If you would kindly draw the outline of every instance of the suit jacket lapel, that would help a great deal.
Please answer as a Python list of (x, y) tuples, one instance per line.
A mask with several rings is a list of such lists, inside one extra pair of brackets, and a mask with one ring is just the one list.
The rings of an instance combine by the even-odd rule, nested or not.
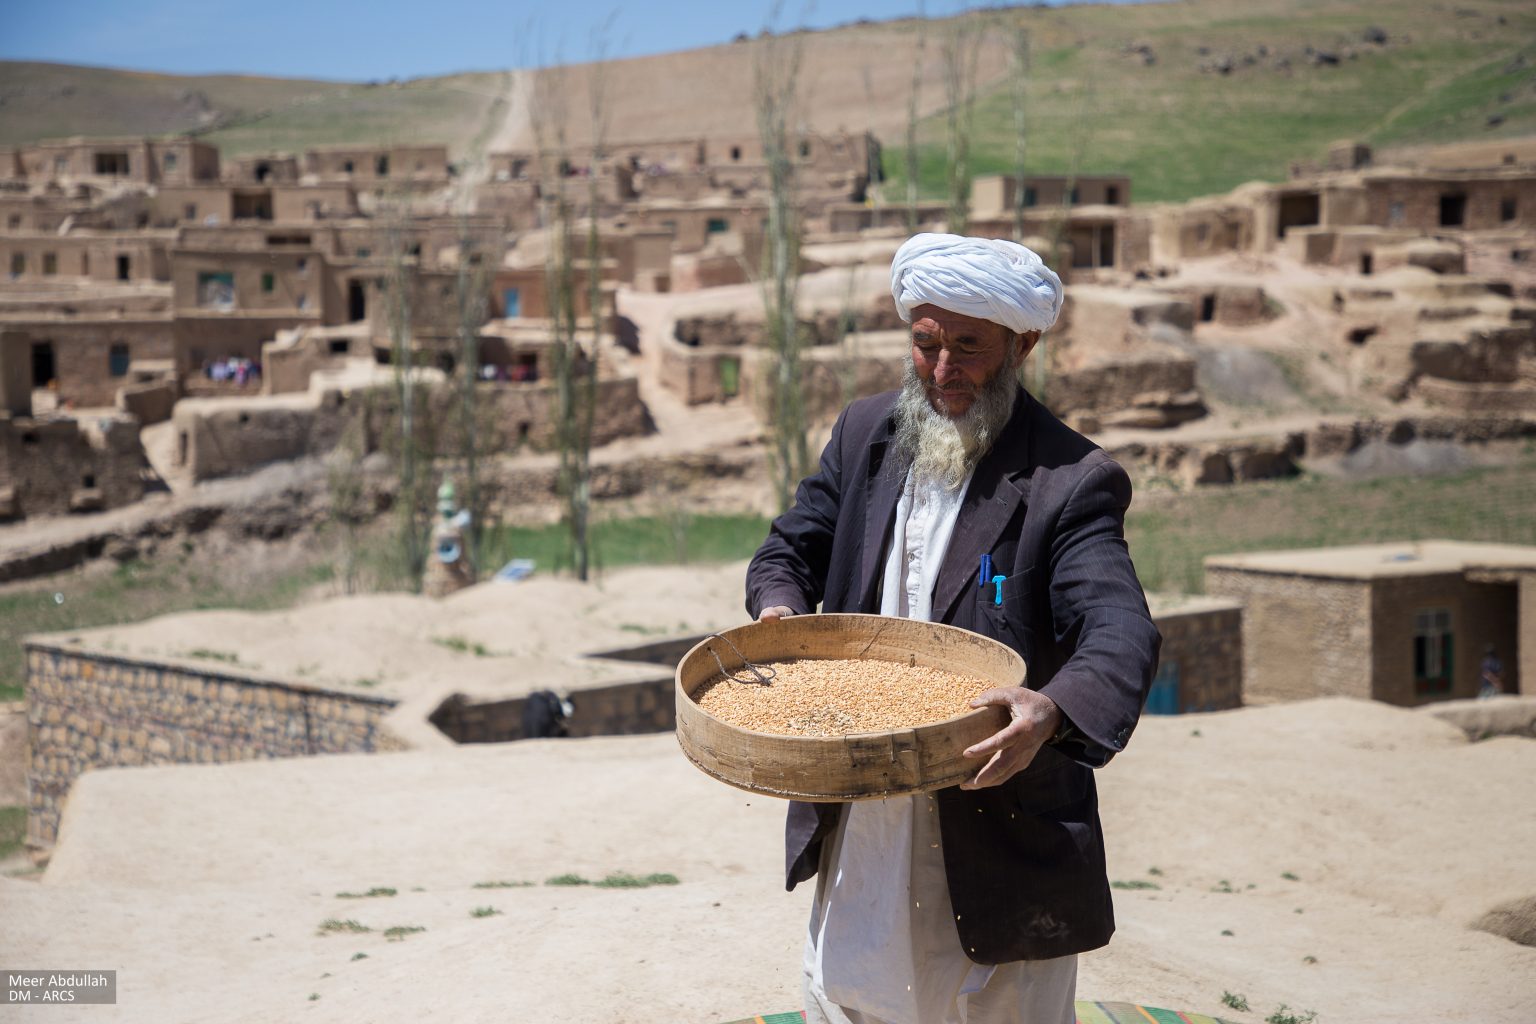
[(887, 465), (886, 457), (890, 449), (891, 422), (889, 417), (871, 438), (869, 448), (869, 475), (866, 481), (864, 537), (861, 555), (858, 593), (860, 610), (878, 613), (879, 608), (874, 599), (877, 582), (882, 576), (884, 565), (882, 557), (894, 525), (894, 516), (907, 470), (901, 460), (892, 458)]
[[(1025, 449), (1030, 440), (1027, 424), (1029, 403), (1033, 400), (1021, 388), (1012, 413), (1000, 436), (978, 465), (965, 495), (937, 583), (932, 609), (934, 621), (949, 622), (962, 595), (977, 587), (980, 556), (992, 550), (1019, 508), (1027, 504), (1029, 483), (1028, 468), (1032, 463)], [(1006, 575), (1011, 568), (999, 565), (993, 572)]]

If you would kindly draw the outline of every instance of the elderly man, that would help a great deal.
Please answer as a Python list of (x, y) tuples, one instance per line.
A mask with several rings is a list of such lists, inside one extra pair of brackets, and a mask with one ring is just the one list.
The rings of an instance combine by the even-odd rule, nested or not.
[(776, 520), (747, 572), (747, 610), (765, 623), (812, 611), (869, 612), (949, 623), (986, 634), (1016, 649), (1028, 664), (1027, 686), (986, 691), (972, 705), (1004, 705), (1011, 724), (966, 752), (979, 766), (972, 780), (937, 793), (845, 804), (791, 803), (786, 832), (787, 887), (818, 876), (804, 958), (804, 988), (808, 1020), (923, 1024), (1074, 1021), (1076, 954), (1106, 944), (1114, 928), (1092, 772), (1125, 746), (1150, 688), (1160, 643), (1122, 536), (1131, 487), (1124, 471), (1091, 442), (1067, 428), (1018, 385), (1019, 366), (1062, 308), (1061, 282), (1030, 249), (1005, 241), (923, 233), (902, 245), (892, 266), (892, 294), (913, 338), (902, 390), (853, 402), (838, 419), (817, 472), (800, 484), (794, 507)]

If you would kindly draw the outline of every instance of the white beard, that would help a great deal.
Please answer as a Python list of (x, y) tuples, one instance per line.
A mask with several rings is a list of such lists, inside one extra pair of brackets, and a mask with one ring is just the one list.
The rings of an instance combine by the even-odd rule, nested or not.
[(934, 481), (950, 492), (956, 490), (994, 443), (998, 434), (1011, 416), (1018, 385), (1013, 368), (1004, 366), (981, 386), (967, 411), (959, 417), (951, 418), (934, 410), (909, 355), (905, 365), (902, 390), (897, 400), (895, 446), (899, 456), (911, 459), (913, 474), (919, 483)]

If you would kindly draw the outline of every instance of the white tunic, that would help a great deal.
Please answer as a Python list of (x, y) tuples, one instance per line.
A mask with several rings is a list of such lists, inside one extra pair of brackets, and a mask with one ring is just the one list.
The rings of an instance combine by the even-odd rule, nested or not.
[[(1000, 968), (973, 963), (962, 950), (950, 900), (942, 855), (936, 797), (921, 795), (850, 803), (825, 855), (805, 948), (807, 1020), (852, 1020), (898, 1024), (977, 1024), (982, 1019), (1015, 1020), (1020, 1009), (1037, 1005), (1051, 1014), (1037, 1019), (1070, 1021), (1077, 958), (1003, 965), (1002, 989), (968, 1011), (969, 997), (987, 988)], [(936, 484), (917, 486), (909, 472), (899, 504), (884, 579), (881, 614), (930, 620), (932, 595), (970, 477), (953, 493)]]

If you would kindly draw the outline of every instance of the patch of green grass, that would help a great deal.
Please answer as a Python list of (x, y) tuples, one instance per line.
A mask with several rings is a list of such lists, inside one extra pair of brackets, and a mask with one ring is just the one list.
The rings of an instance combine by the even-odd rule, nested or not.
[(352, 961), (355, 961), (368, 958), (368, 954), (364, 952), (356, 952), (351, 958)]
[(1230, 894), (1237, 892), (1228, 880), (1223, 879), (1209, 891), (1217, 893)]
[(327, 561), (245, 576), (236, 582), (214, 573), (198, 571), (199, 561), (183, 552), (146, 561), (128, 561), (107, 572), (77, 571), (0, 593), (0, 700), (24, 699), (25, 659), (21, 640), (28, 635), (136, 622), (169, 613), (212, 608), (263, 610), (292, 607), (314, 586), (332, 578), (333, 568)]
[(579, 886), (592, 884), (589, 880), (580, 875), (572, 873), (568, 873), (546, 879), (544, 885), (557, 886)]
[(19, 852), (24, 847), (27, 813), (27, 808), (23, 806), (0, 807), (0, 859), (5, 859)]
[(1293, 1011), (1285, 1004), (1281, 1004), (1271, 1015), (1265, 1018), (1265, 1024), (1311, 1024), (1316, 1018), (1316, 1013), (1312, 1011)]
[(1291, 881), (1300, 881), (1299, 876), (1292, 872), (1287, 871), (1282, 873), (1281, 877), (1286, 880)]
[(431, 642), (458, 653), (471, 653), (478, 657), (488, 657), (492, 655), (491, 651), (479, 642), (472, 642), (461, 636), (453, 635), (444, 637), (433, 637)]
[(659, 885), (679, 885), (679, 880), (676, 876), (669, 873), (655, 873), (643, 876), (636, 876), (621, 872), (608, 875), (593, 884), (598, 887), (609, 888), (641, 888)]
[(387, 941), (402, 941), (407, 935), (423, 932), (427, 929), (423, 926), (393, 926), (384, 930), (383, 934)]
[(1148, 869), (1148, 874), (1156, 876), (1162, 876), (1163, 872), (1160, 868), (1153, 866)]
[(335, 933), (362, 933), (371, 932), (372, 928), (362, 924), (354, 919), (342, 919), (330, 918), (321, 923), (317, 933), (323, 935)]
[(1126, 890), (1160, 890), (1160, 885), (1154, 882), (1140, 879), (1134, 879), (1132, 880), (1115, 880), (1110, 883), (1112, 888)]
[(1528, 461), (1512, 466), (1480, 468), (1452, 474), (1412, 477), (1384, 477), (1361, 481), (1308, 477), (1200, 489), (1180, 494), (1143, 495), (1134, 502), (1126, 520), (1126, 535), (1138, 573), (1147, 590), (1189, 593), (1204, 593), (1203, 559), (1211, 555), (1398, 541), (1438, 539), (1536, 545), (1536, 464)]
[(502, 912), (494, 907), (490, 906), (482, 906), (474, 908), (470, 911), (470, 916), (474, 918), (481, 918), (503, 914)]
[(382, 897), (394, 897), (397, 893), (397, 889), (390, 887), (373, 887), (367, 891), (359, 893), (351, 892), (336, 892), (336, 898), (352, 899)]
[(1232, 1009), (1242, 1011), (1249, 1011), (1250, 1007), (1248, 1002), (1245, 996), (1241, 994), (1235, 994), (1224, 990), (1221, 1000), (1222, 1004)]
[[(765, 538), (770, 520), (762, 516), (744, 514), (695, 516), (689, 518), (680, 544), (676, 517), (651, 516), (605, 519), (594, 524), (591, 531), (593, 567), (600, 569), (642, 564), (717, 563), (749, 558)], [(561, 571), (571, 568), (568, 530), (560, 524), (535, 527), (504, 526), (488, 533), (483, 543), (483, 563), (492, 571), (514, 557), (534, 559), (540, 571)]]
[(233, 664), (239, 663), (239, 657), (237, 653), (199, 647), (187, 651), (184, 656), (190, 659), (218, 661)]
[(486, 881), (474, 883), (472, 887), (480, 889), (496, 889), (530, 887), (536, 884), (530, 881)]

